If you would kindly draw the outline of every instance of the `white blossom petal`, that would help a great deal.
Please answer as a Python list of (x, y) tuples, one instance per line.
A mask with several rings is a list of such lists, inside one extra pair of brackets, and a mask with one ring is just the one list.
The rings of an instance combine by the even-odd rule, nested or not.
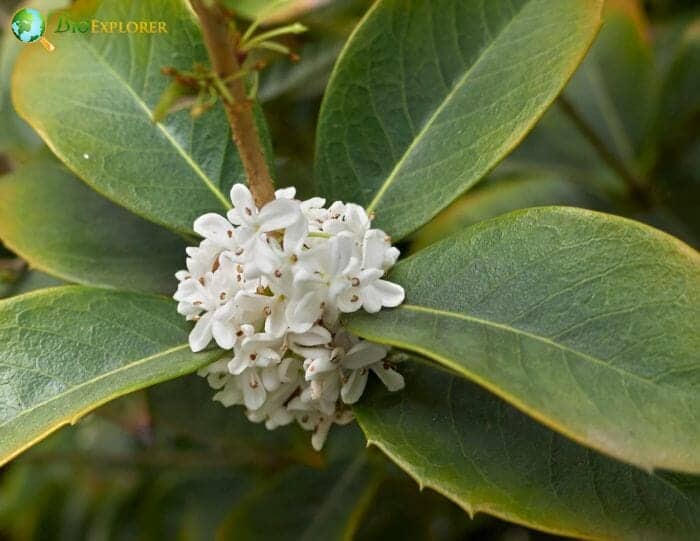
[(242, 184), (238, 183), (233, 185), (230, 193), (230, 197), (234, 207), (235, 214), (237, 221), (231, 221), (239, 225), (242, 223), (249, 223), (250, 219), (249, 217), (257, 213), (257, 209), (252, 195), (248, 188)]
[(233, 237), (234, 231), (233, 225), (221, 215), (214, 213), (207, 213), (196, 219), (194, 223), (194, 231), (202, 237), (209, 238), (215, 241), (220, 241), (225, 242)]
[(256, 370), (252, 369), (247, 369), (244, 374), (244, 378), (242, 387), (244, 403), (247, 408), (251, 410), (255, 410), (259, 408), (263, 405), (267, 394), (260, 378)]
[(317, 451), (321, 451), (325, 443), (330, 427), (332, 423), (332, 418), (322, 417), (317, 424), (311, 439), (313, 448)]
[(388, 348), (384, 346), (367, 341), (361, 341), (352, 347), (346, 354), (343, 359), (343, 366), (352, 370), (363, 368), (375, 363), (385, 358), (388, 352)]
[(279, 199), (267, 203), (261, 210), (259, 216), (260, 230), (266, 232), (283, 229), (295, 223), (301, 216), (298, 202), (286, 199)]
[(294, 199), (297, 190), (293, 187), (288, 187), (286, 188), (279, 189), (275, 191), (275, 199)]
[(405, 295), (403, 288), (382, 278), (400, 254), (383, 231), (371, 228), (371, 220), (364, 208), (351, 203), (333, 202), (327, 209), (323, 198), (297, 201), (294, 187), (275, 191), (275, 199), (258, 209), (249, 188), (239, 183), (231, 188), (232, 208), (225, 217), (211, 213), (198, 217), (193, 228), (203, 239), (198, 246), (187, 247), (186, 269), (175, 273), (179, 284), (174, 297), (178, 312), (195, 323), (190, 334), (190, 348), (199, 352), (214, 340), (219, 347), (233, 351), (231, 357), (221, 359), (198, 371), (217, 392), (213, 398), (226, 406), (243, 404), (250, 422), (263, 422), (269, 430), (295, 421), (304, 429), (312, 431), (312, 446), (321, 450), (331, 425), (352, 422), (352, 410), (341, 405), (357, 403), (364, 391), (370, 369), (393, 391), (404, 386), (403, 377), (385, 360), (389, 348), (363, 340), (343, 328), (339, 315), (362, 309), (371, 312), (401, 304)]
[(405, 381), (402, 375), (389, 366), (384, 363), (379, 362), (372, 366), (371, 369), (380, 379), (382, 381), (389, 391), (394, 392), (403, 389), (405, 385)]
[(212, 329), (213, 315), (209, 313), (206, 313), (199, 318), (189, 335), (189, 343), (190, 347), (193, 352), (199, 352), (206, 348), (212, 339)]
[(343, 385), (341, 389), (341, 396), (344, 403), (349, 404), (353, 404), (357, 402), (364, 391), (368, 378), (368, 369), (360, 369), (351, 371), (346, 382)]

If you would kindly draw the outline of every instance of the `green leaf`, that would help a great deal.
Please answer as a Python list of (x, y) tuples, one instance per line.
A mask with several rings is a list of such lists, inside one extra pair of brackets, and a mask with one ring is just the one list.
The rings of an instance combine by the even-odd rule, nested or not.
[(279, 60), (262, 72), (258, 99), (263, 102), (273, 100), (283, 96), (290, 96), (294, 99), (313, 98), (322, 95), (327, 83), (331, 69), (340, 51), (340, 45), (337, 40), (326, 39), (322, 41), (305, 44), (298, 52), (300, 59), (297, 63), (286, 59)]
[(591, 189), (618, 199), (627, 198), (627, 189), (620, 179), (604, 160), (561, 107), (561, 103), (557, 100), (523, 141), (498, 167), (493, 174), (513, 174), (525, 172), (559, 176), (586, 186)]
[(651, 474), (608, 458), (578, 445), (537, 423), (488, 392), (461, 378), (415, 363), (403, 363), (400, 368), (406, 379), (406, 389), (398, 393), (388, 393), (378, 385), (372, 385), (354, 411), (370, 442), (378, 446), (423, 486), (431, 487), (459, 504), (469, 513), (485, 512), (504, 519), (558, 534), (580, 538), (628, 540), (650, 539), (687, 540), (695, 539), (700, 528), (700, 478), (662, 473)]
[(700, 111), (700, 81), (698, 81), (697, 73), (700, 66), (700, 17), (696, 17), (682, 32), (680, 41), (676, 47), (672, 62), (662, 85), (657, 123), (657, 136), (671, 142), (677, 142), (683, 139), (683, 134), (676, 133), (685, 129), (692, 132), (692, 123), (697, 121)]
[[(222, 212), (229, 207), (228, 192), (231, 185), (245, 177), (221, 104), (195, 120), (187, 111), (179, 111), (158, 124), (151, 120), (152, 113), (170, 80), (159, 72), (164, 65), (190, 71), (195, 62), (208, 63), (200, 33), (189, 11), (180, 0), (97, 2), (89, 0), (77, 3), (68, 14), (73, 20), (92, 19), (111, 21), (165, 21), (169, 32), (160, 34), (54, 33), (59, 20), (54, 16), (48, 23), (48, 36), (57, 48), (51, 55), (39, 47), (26, 47), (19, 57), (13, 78), (13, 98), (18, 112), (37, 130), (61, 161), (100, 193), (150, 220), (181, 232), (190, 233), (194, 218), (209, 211)], [(259, 130), (265, 138), (266, 130), (259, 115)]]
[(411, 251), (417, 251), (469, 226), (511, 211), (529, 207), (551, 205), (563, 205), (597, 209), (606, 207), (604, 200), (598, 196), (588, 191), (585, 187), (551, 174), (521, 174), (511, 177), (499, 178), (478, 187), (463, 196), (416, 233), (411, 247)]
[(46, 155), (31, 161), (11, 174), (0, 178), (0, 236), (4, 243), (33, 266), (71, 282), (149, 292), (173, 293), (176, 284), (173, 274), (184, 264), (185, 243), (181, 238), (132, 214), (96, 194), (51, 157)]
[(600, 23), (601, 2), (596, 0), (438, 0), (418, 0), (408, 5), (400, 0), (384, 0), (377, 2), (347, 44), (333, 74), (321, 110), (318, 131), (316, 173), (319, 190), (329, 198), (355, 202), (377, 212), (377, 225), (396, 237), (402, 237), (423, 224), (482, 177), (522, 139), (566, 83), (588, 48)]
[(239, 16), (247, 19), (254, 20), (260, 17), (264, 20), (269, 17), (284, 15), (285, 11), (294, 7), (294, 0), (221, 0), (222, 4)]
[(584, 444), (647, 469), (657, 467), (700, 473), (700, 426), (696, 415), (700, 408), (699, 322), (700, 318), (700, 255), (678, 240), (642, 224), (617, 217), (574, 208), (546, 207), (519, 211), (475, 225), (400, 262), (388, 277), (406, 288), (406, 301), (400, 307), (373, 315), (358, 312), (348, 319), (350, 329), (364, 337), (421, 353), (478, 382), (543, 423)]
[(638, 174), (643, 173), (647, 159), (644, 155), (649, 145), (657, 92), (657, 76), (655, 72), (651, 47), (642, 9), (637, 1), (607, 1), (603, 27), (590, 52), (563, 93), (578, 112), (616, 158)]
[(696, 245), (700, 242), (700, 221), (697, 210), (700, 204), (700, 132), (700, 80), (697, 75), (700, 69), (700, 18), (696, 18), (684, 31), (663, 86), (655, 134), (661, 139), (661, 146), (656, 167), (656, 188), (664, 203), (684, 224), (690, 232), (687, 236), (694, 238)]
[[(597, 137), (607, 153), (639, 178), (648, 170), (651, 159), (650, 131), (654, 112), (657, 82), (649, 40), (650, 32), (638, 0), (609, 0), (605, 5), (604, 24), (591, 50), (562, 93), (568, 104)], [(521, 144), (503, 163), (502, 168), (549, 171), (597, 189), (624, 203), (629, 198), (627, 185), (602, 157), (600, 152), (572, 118), (569, 110), (559, 99)]]
[(218, 539), (254, 540), (263, 539), (267, 540), (336, 541), (351, 539), (378, 486), (379, 474), (368, 460), (368, 455), (364, 452), (351, 462), (341, 461), (321, 470), (297, 467), (278, 477), (237, 504), (219, 529)]
[(0, 465), (64, 425), (75, 422), (86, 413), (109, 400), (155, 383), (193, 371), (221, 355), (217, 350), (193, 355), (187, 343), (188, 325), (176, 311), (173, 303), (165, 298), (74, 286), (43, 290), (0, 301)]
[(19, 295), (40, 289), (55, 287), (67, 284), (65, 282), (52, 276), (37, 270), (28, 270), (22, 277), (11, 291), (11, 295), (15, 296)]

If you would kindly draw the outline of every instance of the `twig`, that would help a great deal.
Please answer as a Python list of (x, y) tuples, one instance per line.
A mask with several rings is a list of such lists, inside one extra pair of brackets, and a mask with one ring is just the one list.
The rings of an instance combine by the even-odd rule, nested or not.
[(595, 131), (579, 113), (571, 102), (562, 94), (558, 98), (557, 102), (561, 108), (569, 117), (584, 136), (590, 143), (603, 161), (624, 181), (628, 188), (631, 196), (643, 209), (650, 209), (653, 205), (652, 197), (642, 182), (615, 156), (609, 151), (604, 143), (599, 137)]
[(231, 100), (223, 99), (224, 105), (235, 143), (238, 149), (246, 174), (249, 186), (258, 207), (274, 199), (274, 187), (255, 122), (253, 112), (253, 103), (247, 96), (244, 79), (236, 77), (241, 68), (236, 47), (239, 38), (230, 31), (230, 17), (217, 1), (207, 0), (191, 0), (192, 5), (201, 23), (204, 40), (214, 70), (229, 92)]
[(17, 274), (21, 273), (26, 268), (26, 262), (21, 259), (17, 258), (10, 259), (0, 259), (0, 271), (6, 271)]

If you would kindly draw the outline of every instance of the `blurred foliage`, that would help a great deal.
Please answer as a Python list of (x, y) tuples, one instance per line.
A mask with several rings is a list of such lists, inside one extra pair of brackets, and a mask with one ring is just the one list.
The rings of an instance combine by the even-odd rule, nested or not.
[[(188, 376), (107, 404), (69, 429), (61, 430), (0, 471), (0, 540), (156, 539), (181, 540), (255, 538), (251, 524), (269, 529), (281, 539), (322, 539), (313, 528), (315, 513), (326, 513), (324, 522), (361, 540), (387, 539), (516, 541), (558, 539), (481, 515), (470, 519), (461, 509), (431, 491), (424, 491), (373, 449), (364, 451), (364, 439), (355, 425), (335, 430), (323, 455), (312, 451), (300, 430), (290, 427), (272, 432), (248, 422), (240, 409), (226, 409), (211, 401), (211, 391), (201, 378)], [(472, 223), (524, 206), (555, 204), (580, 206), (635, 217), (666, 229), (697, 245), (700, 235), (700, 9), (697, 0), (644, 0), (642, 11), (631, 1), (613, 1), (599, 40), (563, 95), (621, 166), (632, 173), (653, 196), (652, 206), (631, 201), (627, 184), (560, 104), (555, 104), (519, 148), (484, 183), (459, 200), (413, 238), (416, 250)], [(270, 11), (270, 20), (299, 19), (310, 31), (287, 38), (286, 44), (301, 57), (297, 62), (278, 56), (262, 74), (259, 91), (275, 147), (279, 184), (296, 186), (301, 197), (311, 196), (315, 128), (322, 94), (341, 46), (372, 1), (368, 0), (290, 0)], [(0, 173), (7, 172), (41, 147), (40, 139), (13, 112), (8, 93), (9, 77), (20, 46), (2, 24), (0, 39)], [(29, 268), (0, 244), (0, 298), (60, 284), (60, 280)], [(228, 2), (243, 18), (253, 19), (269, 2), (249, 0)], [(349, 481), (337, 488), (347, 472), (373, 479), (358, 492)], [(60, 0), (32, 0), (31, 5), (47, 12), (66, 3)], [(20, 2), (2, 0), (0, 17), (7, 18)], [(318, 501), (330, 490), (339, 504)], [(308, 491), (308, 497), (298, 499), (299, 489)], [(616, 122), (612, 124), (609, 108), (614, 108)], [(294, 487), (296, 499), (284, 492)]]

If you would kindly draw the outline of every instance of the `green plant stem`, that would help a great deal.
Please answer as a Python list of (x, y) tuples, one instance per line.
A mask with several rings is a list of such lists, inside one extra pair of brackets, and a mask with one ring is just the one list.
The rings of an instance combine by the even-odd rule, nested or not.
[(232, 132), (233, 139), (238, 149), (246, 174), (251, 192), (258, 207), (274, 199), (274, 186), (265, 157), (253, 114), (253, 102), (248, 99), (243, 78), (235, 77), (241, 70), (236, 47), (237, 37), (231, 32), (230, 19), (227, 13), (216, 1), (198, 0), (191, 0), (192, 6), (200, 20), (205, 44), (214, 70), (228, 90), (231, 100), (222, 99)]
[(242, 42), (242, 50), (248, 51), (259, 45), (260, 43), (268, 41), (272, 38), (288, 34), (298, 34), (306, 32), (307, 28), (298, 22), (284, 27), (276, 28), (267, 32), (262, 33), (250, 39), (246, 39), (249, 37), (247, 31)]
[(562, 110), (573, 122), (579, 130), (589, 142), (600, 157), (627, 185), (631, 197), (642, 209), (647, 210), (653, 207), (653, 199), (643, 183), (615, 156), (611, 153), (592, 127), (588, 123), (580, 114), (572, 103), (562, 93), (556, 101)]

